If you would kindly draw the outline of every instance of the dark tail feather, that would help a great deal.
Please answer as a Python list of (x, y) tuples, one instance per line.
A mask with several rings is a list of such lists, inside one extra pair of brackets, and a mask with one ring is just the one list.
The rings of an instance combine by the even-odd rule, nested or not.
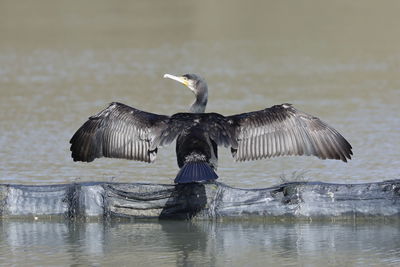
[(218, 176), (207, 162), (187, 162), (180, 170), (177, 175), (174, 181), (176, 183), (187, 183), (198, 182), (203, 181), (214, 180), (218, 178)]

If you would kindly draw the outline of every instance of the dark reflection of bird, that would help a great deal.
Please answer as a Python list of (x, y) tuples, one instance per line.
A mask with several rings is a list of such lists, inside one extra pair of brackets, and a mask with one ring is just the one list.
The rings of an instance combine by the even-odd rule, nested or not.
[(188, 113), (178, 113), (171, 116), (160, 115), (139, 110), (120, 103), (111, 103), (106, 109), (91, 117), (79, 128), (70, 141), (73, 161), (90, 162), (99, 157), (122, 158), (147, 162), (151, 162), (155, 160), (158, 148), (171, 143), (176, 139), (176, 152), (178, 164), (180, 170), (175, 179), (175, 183), (188, 183), (198, 181), (214, 180), (218, 177), (215, 171), (217, 167), (217, 146), (230, 147), (233, 156), (236, 161), (242, 161), (290, 155), (313, 155), (323, 159), (337, 159), (346, 162), (352, 155), (352, 147), (340, 133), (317, 118), (297, 110), (290, 104), (277, 105), (258, 111), (229, 116), (225, 116), (215, 113), (205, 113), (208, 96), (208, 90), (206, 82), (198, 76), (193, 74), (187, 74), (179, 77), (165, 73), (164, 78), (170, 78), (183, 84), (193, 91), (196, 98), (190, 108)]

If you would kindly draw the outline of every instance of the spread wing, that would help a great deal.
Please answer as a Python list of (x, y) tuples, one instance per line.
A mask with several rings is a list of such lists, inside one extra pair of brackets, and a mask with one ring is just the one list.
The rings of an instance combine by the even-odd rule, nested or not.
[(149, 162), (153, 162), (156, 156), (157, 148), (161, 143), (168, 144), (168, 140), (162, 140), (162, 132), (167, 128), (169, 116), (159, 115), (142, 111), (117, 102), (112, 102), (106, 109), (91, 117), (80, 127), (70, 140), (71, 146), (72, 157), (74, 161), (82, 161), (89, 162), (101, 157), (120, 158)]
[(278, 105), (258, 111), (240, 114), (227, 117), (227, 118), (236, 130), (235, 135), (238, 142), (238, 146), (231, 149), (235, 160), (242, 161), (288, 155), (313, 155), (323, 159), (339, 159), (345, 162), (352, 157), (352, 148), (348, 141), (337, 131), (322, 121), (318, 118), (302, 112), (296, 109), (289, 104)]
[(238, 146), (233, 136), (233, 128), (226, 121), (224, 116), (214, 113), (178, 113), (170, 117), (146, 112), (136, 109), (120, 103), (114, 102), (109, 105), (106, 109), (91, 117), (80, 127), (70, 140), (71, 146), (72, 157), (74, 161), (81, 161), (90, 162), (97, 158), (103, 157), (128, 159), (147, 162), (152, 162), (155, 160), (158, 147), (170, 144), (180, 134), (198, 129), (206, 134), (219, 145), (230, 146)]

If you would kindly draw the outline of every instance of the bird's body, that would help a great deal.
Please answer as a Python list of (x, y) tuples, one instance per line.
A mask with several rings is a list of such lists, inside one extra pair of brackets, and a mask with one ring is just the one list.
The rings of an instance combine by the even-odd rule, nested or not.
[(214, 141), (207, 136), (205, 132), (200, 129), (202, 129), (201, 125), (195, 125), (188, 130), (188, 131), (181, 134), (177, 137), (176, 148), (177, 162), (179, 167), (182, 168), (185, 163), (185, 159), (188, 157), (192, 157), (192, 160), (199, 158), (199, 159), (204, 158), (215, 170), (217, 166), (217, 146)]
[(352, 155), (351, 146), (338, 132), (317, 118), (297, 110), (289, 104), (278, 105), (258, 111), (229, 116), (225, 116), (215, 113), (204, 113), (207, 102), (207, 87), (204, 80), (193, 74), (180, 77), (169, 75), (164, 76), (183, 83), (195, 93), (196, 99), (188, 113), (178, 113), (171, 116), (160, 115), (139, 110), (117, 102), (111, 103), (109, 107), (92, 117), (75, 133), (70, 142), (73, 161), (84, 161), (89, 162), (100, 157), (122, 158), (148, 162), (154, 162), (158, 148), (169, 144), (177, 138), (176, 147), (177, 162), (180, 169), (175, 180), (176, 183), (187, 183), (191, 182), (213, 180), (218, 177), (215, 172), (218, 158), (218, 146), (230, 147), (234, 160), (241, 161), (289, 155), (314, 155), (322, 159), (339, 159), (346, 162)]

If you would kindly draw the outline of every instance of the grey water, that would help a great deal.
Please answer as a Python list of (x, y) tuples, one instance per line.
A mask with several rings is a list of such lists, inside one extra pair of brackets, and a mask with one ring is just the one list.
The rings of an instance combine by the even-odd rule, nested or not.
[(46, 222), (33, 222), (13, 221), (1, 223), (0, 232), (0, 264), (6, 262), (10, 265), (21, 266), (60, 266), (73, 265), (96, 266), (108, 266), (117, 264), (121, 266), (323, 266), (398, 266), (400, 262), (400, 228), (398, 223), (361, 224), (345, 223), (273, 223), (251, 222), (189, 222), (175, 221), (120, 223), (107, 224), (95, 222), (86, 223)]
[[(83, 122), (113, 101), (119, 101), (143, 110), (167, 115), (186, 110), (193, 99), (192, 93), (182, 86), (162, 78), (164, 73), (180, 74), (195, 73), (202, 75), (210, 86), (208, 110), (228, 115), (260, 109), (282, 103), (291, 103), (299, 109), (319, 117), (341, 132), (353, 146), (354, 156), (350, 162), (324, 161), (309, 157), (290, 157), (240, 163), (234, 163), (228, 150), (221, 149), (218, 173), (220, 181), (232, 186), (251, 188), (267, 187), (292, 179), (340, 183), (360, 183), (400, 178), (400, 18), (398, 14), (400, 3), (396, 1), (343, 1), (325, 2), (313, 0), (289, 1), (130, 1), (18, 1), (0, 0), (0, 183), (46, 184), (94, 181), (172, 183), (177, 171), (173, 145), (160, 149), (156, 162), (152, 164), (110, 159), (99, 159), (89, 164), (73, 162), (70, 157), (68, 140)], [(211, 223), (159, 222), (105, 225), (101, 223), (71, 224), (64, 222), (24, 222), (2, 221), (0, 233), (0, 265), (69, 265), (73, 264), (102, 265), (137, 263), (141, 265), (260, 265), (278, 263), (282, 265), (388, 265), (398, 263), (399, 257), (399, 225), (383, 224), (325, 224)]]

